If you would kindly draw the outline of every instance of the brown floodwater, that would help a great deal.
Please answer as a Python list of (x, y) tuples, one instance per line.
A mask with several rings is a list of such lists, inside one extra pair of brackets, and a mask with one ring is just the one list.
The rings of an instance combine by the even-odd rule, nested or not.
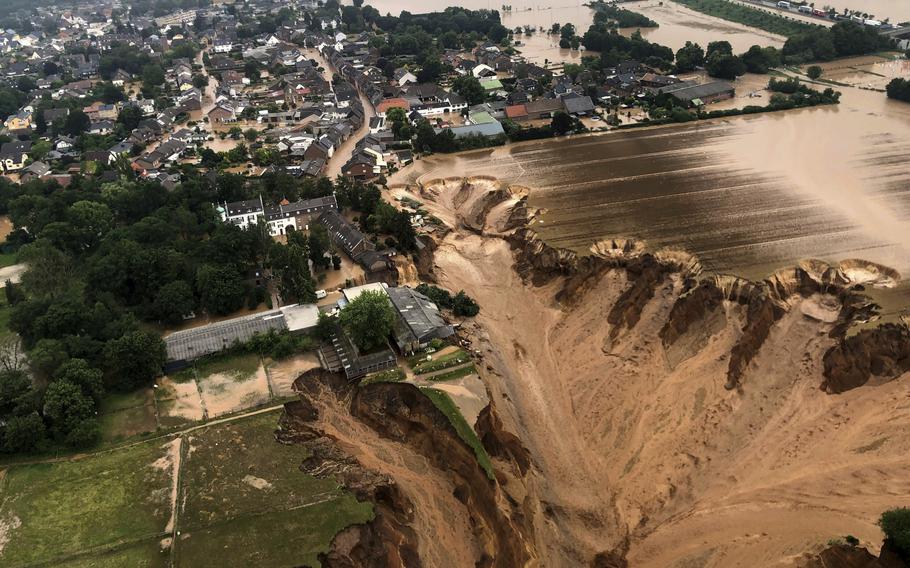
[[(684, 45), (686, 41), (692, 41), (705, 47), (712, 41), (727, 40), (732, 46), (735, 53), (743, 52), (753, 45), (782, 47), (785, 41), (784, 37), (716, 18), (694, 11), (672, 1), (646, 0), (624, 4), (623, 7), (645, 15), (659, 24), (658, 28), (641, 28), (642, 36), (648, 40), (677, 50)], [(630, 35), (636, 29), (622, 29), (623, 35)]]
[(897, 23), (910, 21), (910, 2), (907, 0), (826, 0), (815, 5), (830, 6), (842, 12), (845, 8), (867, 13), (875, 16), (875, 19), (882, 20), (889, 18), (892, 23)]
[[(910, 268), (910, 105), (889, 100), (880, 92), (846, 88), (840, 105), (606, 134), (525, 143), (453, 156), (432, 156), (398, 173), (392, 182), (466, 175), (489, 175), (532, 188), (530, 203), (546, 211), (535, 227), (550, 243), (583, 251), (599, 239), (632, 237), (644, 241), (650, 249), (666, 248), (686, 250), (698, 256), (706, 270), (758, 279), (804, 258), (817, 258), (833, 262), (856, 257), (894, 267), (906, 276)], [(884, 300), (893, 305), (910, 306), (910, 289), (903, 285)]]
[[(584, 51), (575, 51), (558, 48), (558, 37), (542, 33), (539, 29), (549, 30), (553, 24), (572, 23), (580, 36), (585, 33), (593, 21), (593, 11), (580, 1), (559, 1), (549, 4), (534, 0), (517, 0), (507, 3), (511, 5), (511, 11), (502, 10), (504, 4), (485, 0), (464, 0), (457, 5), (470, 9), (491, 9), (500, 11), (502, 23), (509, 29), (530, 26), (537, 31), (529, 37), (523, 34), (514, 38), (524, 44), (518, 48), (526, 58), (536, 63), (553, 62), (576, 62), (584, 55)], [(640, 31), (648, 39), (676, 50), (684, 45), (686, 41), (693, 41), (704, 46), (714, 40), (728, 40), (737, 52), (744, 51), (754, 44), (765, 46), (783, 46), (783, 37), (704, 15), (669, 1), (647, 0), (628, 4), (628, 8), (644, 14), (658, 23), (659, 28), (645, 28)], [(370, 0), (369, 4), (384, 14), (398, 15), (402, 11), (417, 13), (442, 10), (453, 3), (446, 0)], [(635, 28), (620, 30), (626, 36), (634, 32)]]

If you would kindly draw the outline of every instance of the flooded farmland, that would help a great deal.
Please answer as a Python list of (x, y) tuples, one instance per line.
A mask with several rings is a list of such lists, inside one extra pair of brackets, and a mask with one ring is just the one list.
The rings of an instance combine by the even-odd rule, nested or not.
[(401, 181), (472, 174), (496, 176), (531, 188), (531, 204), (546, 211), (535, 228), (551, 243), (584, 251), (596, 240), (615, 237), (641, 239), (651, 248), (683, 249), (697, 254), (706, 269), (760, 279), (776, 269), (810, 256), (831, 261), (853, 258), (872, 260), (910, 274), (910, 167), (910, 106), (888, 100), (882, 93), (845, 88), (842, 105), (713, 121), (693, 125), (661, 127), (552, 141), (534, 142), (452, 156), (426, 158), (398, 175)]

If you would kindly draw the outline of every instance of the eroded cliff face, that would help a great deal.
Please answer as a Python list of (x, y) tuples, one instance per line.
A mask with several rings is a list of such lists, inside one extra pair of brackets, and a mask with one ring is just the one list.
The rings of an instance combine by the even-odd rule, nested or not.
[[(371, 542), (383, 534), (396, 543), (408, 543), (423, 565), (605, 566), (788, 566), (806, 549), (828, 561), (853, 562), (853, 551), (825, 552), (818, 544), (853, 533), (875, 555), (882, 537), (874, 521), (883, 510), (910, 499), (910, 409), (906, 408), (910, 380), (893, 380), (907, 371), (910, 340), (905, 326), (884, 327), (845, 337), (851, 323), (873, 319), (876, 307), (861, 293), (864, 286), (893, 283), (898, 274), (855, 260), (834, 265), (809, 260), (755, 282), (727, 275), (703, 275), (698, 260), (677, 251), (650, 251), (632, 238), (603, 241), (586, 254), (548, 246), (525, 222), (535, 216), (524, 197), (486, 180), (431, 180), (407, 191), (424, 199), (429, 210), (448, 225), (416, 259), (420, 275), (453, 290), (463, 289), (481, 304), (481, 315), (460, 330), (470, 342), (494, 406), (482, 411), (474, 427), (496, 465), (496, 482), (480, 476), (472, 455), (448, 437), (425, 403), (402, 385), (333, 394), (351, 421), (338, 422), (341, 412), (320, 407), (317, 430), (360, 464), (390, 483), (388, 516), (347, 539), (364, 543), (344, 550), (383, 552)], [(460, 558), (442, 558), (442, 548), (467, 550)], [(335, 558), (355, 558), (342, 550), (339, 536)], [(376, 489), (363, 494), (378, 501)], [(417, 473), (416, 459), (428, 465)]]
[[(301, 400), (287, 404), (280, 422), (279, 441), (304, 445), (311, 454), (300, 467), (307, 474), (334, 478), (360, 498), (375, 503), (374, 521), (347, 529), (335, 538), (331, 552), (322, 558), (323, 565), (339, 567), (384, 566), (400, 567), (437, 566), (441, 559), (454, 566), (524, 567), (534, 555), (523, 534), (529, 530), (520, 512), (501, 497), (496, 480), (490, 480), (478, 464), (472, 449), (462, 441), (448, 420), (416, 386), (400, 383), (380, 383), (361, 387), (351, 386), (341, 376), (318, 370), (304, 374), (294, 383)], [(517, 458), (517, 469), (528, 468), (528, 456), (515, 437), (502, 430), (492, 408), (485, 410), (483, 435), (504, 465)], [(439, 518), (454, 520), (447, 529), (466, 542), (451, 541), (435, 533), (420, 516), (441, 505), (436, 499), (444, 501), (445, 510), (435, 511)], [(432, 488), (447, 490), (448, 495), (436, 496), (420, 485), (420, 477), (437, 478)], [(461, 547), (461, 557), (445, 547), (455, 544)], [(460, 535), (456, 521), (459, 516), (465, 519)], [(369, 454), (358, 445), (371, 442)]]

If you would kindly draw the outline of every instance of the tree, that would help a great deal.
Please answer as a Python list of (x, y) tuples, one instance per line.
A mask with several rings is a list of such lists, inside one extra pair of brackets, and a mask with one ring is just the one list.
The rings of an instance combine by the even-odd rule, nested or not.
[(189, 283), (183, 280), (176, 280), (161, 287), (156, 295), (152, 309), (155, 317), (167, 324), (173, 325), (181, 322), (184, 316), (193, 312), (196, 306), (192, 288)]
[(395, 315), (387, 295), (383, 292), (366, 291), (360, 294), (341, 311), (340, 322), (361, 352), (371, 352), (386, 345), (388, 336), (394, 323)]
[(63, 343), (60, 340), (44, 338), (37, 341), (33, 348), (29, 351), (28, 355), (29, 365), (33, 372), (42, 377), (51, 377), (57, 370), (68, 358), (68, 354)]
[(821, 77), (823, 73), (823, 69), (817, 65), (813, 65), (807, 68), (807, 76), (811, 79), (815, 80)]
[(75, 109), (68, 114), (64, 121), (63, 132), (71, 136), (76, 137), (87, 131), (91, 125), (91, 121), (87, 114), (80, 109)]
[(733, 55), (732, 45), (728, 41), (723, 40), (719, 41), (714, 41), (709, 43), (705, 54), (706, 59), (716, 54), (719, 55)]
[(705, 67), (710, 76), (729, 80), (733, 80), (737, 77), (743, 75), (746, 71), (746, 67), (742, 60), (736, 56), (715, 51), (707, 59)]
[(13, 416), (8, 418), (2, 435), (3, 443), (3, 451), (7, 453), (23, 453), (35, 451), (44, 443), (46, 436), (45, 424), (41, 417), (35, 411), (23, 416)]
[(245, 291), (241, 280), (236, 269), (232, 266), (205, 264), (198, 269), (196, 275), (196, 290), (200, 297), (202, 307), (212, 315), (224, 315), (236, 311), (243, 306)]
[(887, 96), (890, 98), (906, 102), (910, 102), (910, 80), (899, 78), (895, 78), (887, 85), (886, 90)]
[(163, 68), (159, 65), (155, 64), (148, 64), (143, 67), (141, 76), (143, 84), (146, 88), (151, 87), (156, 87), (164, 84), (165, 80), (165, 76)]
[(910, 508), (902, 508), (887, 510), (880, 517), (879, 524), (886, 538), (886, 542), (892, 544), (894, 548), (903, 560), (910, 560)]
[(127, 390), (150, 385), (153, 379), (159, 375), (166, 360), (165, 344), (157, 334), (149, 331), (134, 331), (107, 342), (104, 349), (104, 356), (107, 367), (107, 373), (114, 385), (120, 389)]
[(687, 41), (684, 47), (680, 48), (676, 53), (676, 66), (678, 72), (689, 72), (704, 64), (705, 52), (698, 44)]
[(569, 132), (572, 127), (572, 118), (566, 113), (562, 111), (558, 111), (554, 113), (551, 123), (551, 127), (554, 133), (558, 135), (563, 135)]
[(479, 312), (479, 305), (462, 290), (455, 295), (453, 299), (453, 311), (456, 316), (469, 317), (476, 316)]
[(118, 123), (123, 124), (126, 131), (131, 131), (137, 128), (143, 117), (142, 110), (135, 106), (125, 106), (120, 112), (117, 119)]
[(331, 243), (326, 227), (319, 223), (314, 223), (310, 230), (308, 242), (308, 252), (309, 258), (315, 266), (322, 268), (328, 268), (330, 264), (331, 260), (326, 254), (329, 250)]
[(464, 98), (469, 105), (476, 105), (481, 103), (485, 100), (486, 96), (485, 90), (477, 78), (472, 75), (458, 76), (453, 82), (452, 85), (453, 90)]
[(741, 59), (747, 71), (751, 73), (763, 74), (767, 73), (770, 69), (781, 65), (781, 60), (780, 55), (777, 49), (773, 47), (767, 47), (763, 48), (757, 45), (752, 45), (748, 51), (741, 55)]
[(90, 366), (87, 360), (81, 359), (70, 359), (59, 367), (54, 374), (54, 381), (64, 381), (73, 384), (80, 388), (83, 394), (91, 398), (97, 403), (99, 402), (104, 393), (104, 389), (101, 371)]
[(95, 413), (95, 404), (92, 399), (84, 394), (78, 386), (64, 381), (58, 381), (50, 384), (45, 393), (44, 414), (51, 424), (51, 429), (55, 436), (62, 441), (67, 440), (70, 432), (78, 430), (84, 421), (92, 420)]
[(253, 128), (249, 128), (243, 132), (243, 137), (249, 142), (253, 142), (259, 137), (259, 132)]

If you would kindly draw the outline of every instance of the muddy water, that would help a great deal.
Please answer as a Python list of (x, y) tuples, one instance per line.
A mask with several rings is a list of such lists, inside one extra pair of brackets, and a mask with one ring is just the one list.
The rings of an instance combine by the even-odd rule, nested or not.
[[(671, 247), (696, 253), (707, 270), (759, 278), (803, 258), (814, 257), (832, 261), (858, 257), (895, 267), (910, 276), (910, 105), (890, 101), (881, 93), (845, 88), (842, 105), (737, 118), (683, 126), (662, 127), (553, 141), (533, 142), (460, 155), (424, 159), (399, 175), (408, 180), (470, 174), (497, 176), (532, 188), (531, 204), (547, 211), (535, 228), (553, 244), (584, 250), (595, 240), (613, 237), (636, 237), (652, 248)], [(909, 298), (903, 287), (900, 303)]]
[[(580, 36), (586, 32), (593, 20), (593, 12), (580, 1), (560, 1), (548, 3), (531, 0), (514, 0), (511, 11), (502, 11), (502, 3), (479, 0), (463, 0), (456, 5), (471, 9), (491, 9), (500, 11), (503, 25), (513, 30), (517, 27), (531, 26), (537, 31), (529, 36), (521, 35), (514, 38), (523, 43), (519, 48), (524, 56), (535, 63), (554, 62), (577, 62), (585, 52), (559, 49), (557, 37), (540, 32), (541, 28), (548, 30), (554, 24), (572, 23)], [(627, 7), (646, 15), (658, 23), (661, 27), (641, 30), (645, 38), (676, 50), (688, 41), (694, 41), (705, 47), (711, 40), (729, 40), (736, 51), (745, 51), (753, 44), (782, 46), (785, 38), (698, 13), (669, 1), (647, 0), (632, 3)], [(440, 10), (456, 3), (446, 0), (370, 0), (369, 4), (384, 14), (398, 15), (402, 10), (417, 13)], [(623, 29), (622, 34), (629, 35), (636, 29)]]
[[(785, 41), (784, 37), (734, 23), (722, 20), (696, 12), (671, 1), (648, 0), (624, 4), (623, 7), (645, 15), (659, 24), (658, 28), (644, 28), (640, 30), (644, 38), (656, 43), (667, 46), (675, 50), (683, 46), (686, 41), (692, 41), (706, 47), (709, 42), (724, 40), (730, 42), (735, 52), (743, 52), (753, 45), (782, 47)], [(635, 29), (623, 29), (622, 34), (630, 35)]]

